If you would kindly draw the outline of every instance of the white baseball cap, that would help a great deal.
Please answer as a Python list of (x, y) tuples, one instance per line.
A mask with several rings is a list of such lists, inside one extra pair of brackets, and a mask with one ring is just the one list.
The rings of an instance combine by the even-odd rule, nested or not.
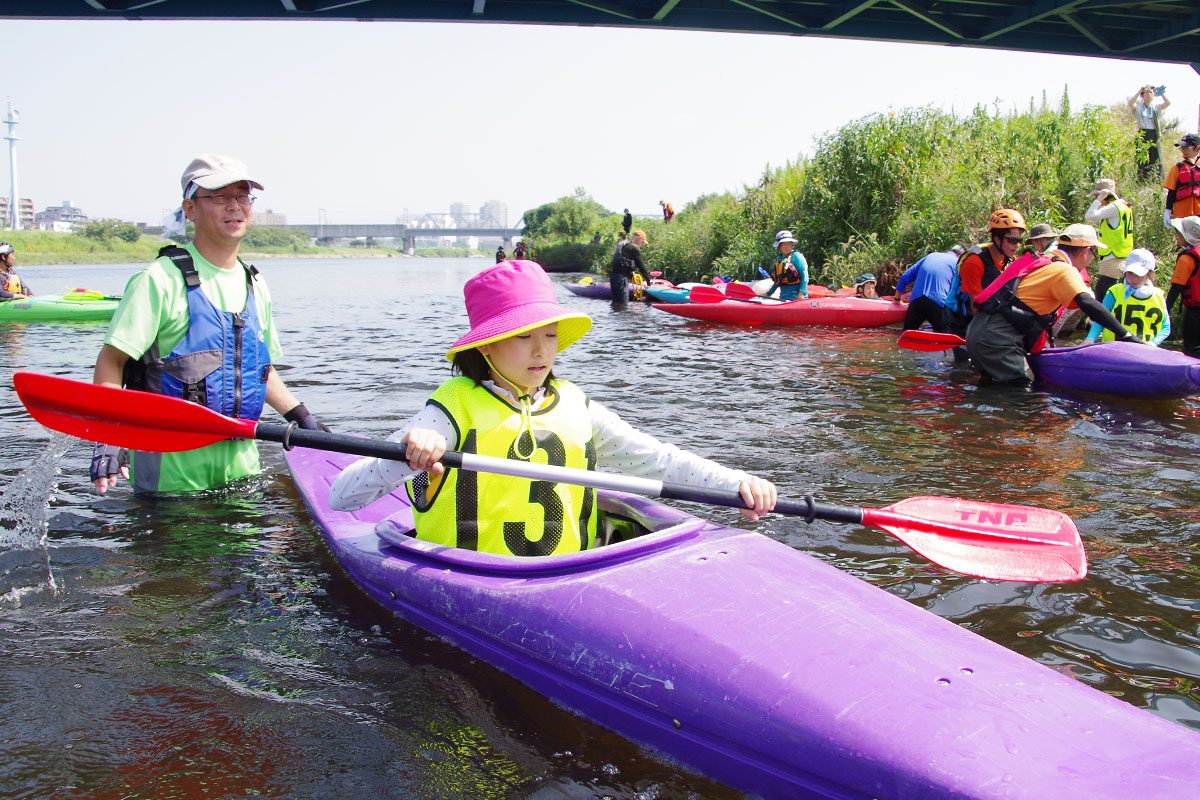
[(1144, 276), (1154, 271), (1156, 267), (1156, 260), (1154, 255), (1149, 250), (1142, 248), (1136, 248), (1126, 258), (1124, 271), (1132, 273), (1139, 276)]
[(204, 189), (213, 190), (244, 181), (259, 190), (264, 190), (262, 184), (251, 178), (244, 162), (219, 154), (202, 154), (195, 157), (185, 170), (181, 178), (181, 185), (186, 198), (192, 184)]

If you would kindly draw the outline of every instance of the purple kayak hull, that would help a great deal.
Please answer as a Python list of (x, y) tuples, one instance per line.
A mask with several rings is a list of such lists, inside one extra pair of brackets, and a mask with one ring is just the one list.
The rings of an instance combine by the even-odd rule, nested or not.
[(1028, 359), (1039, 381), (1043, 383), (1070, 389), (1126, 397), (1155, 398), (1176, 398), (1200, 394), (1200, 361), (1175, 351), (1126, 342), (1109, 342), (1062, 348), (1052, 348)]
[[(609, 300), (613, 299), (611, 288), (607, 281), (600, 282), (596, 282), (584, 284), (580, 283), (567, 283), (563, 284), (564, 288), (578, 296), (595, 299)], [(629, 295), (627, 291), (627, 300)]]
[(352, 456), (297, 449), (286, 455), (296, 483), (336, 559), (378, 603), (516, 678), (556, 703), (736, 789), (768, 798), (1038, 798), (1194, 798), (1200, 782), (1200, 734), (1103, 694), (765, 536), (709, 523), (647, 499), (602, 492), (601, 509), (636, 519), (655, 533), (582, 553), (525, 559), (446, 548), (395, 534), (412, 520), (402, 493), (391, 494), (353, 515), (329, 510), (328, 486)]

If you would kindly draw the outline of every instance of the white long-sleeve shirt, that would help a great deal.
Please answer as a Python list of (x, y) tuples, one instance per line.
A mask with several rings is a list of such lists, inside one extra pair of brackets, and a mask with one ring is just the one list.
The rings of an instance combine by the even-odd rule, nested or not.
[(1119, 219), (1119, 206), (1114, 202), (1102, 206), (1103, 198), (1097, 197), (1092, 202), (1088, 209), (1084, 212), (1084, 217), (1087, 222), (1098, 228), (1102, 221), (1109, 223), (1110, 227), (1115, 227)]
[[(640, 477), (717, 489), (737, 490), (741, 482), (750, 477), (746, 472), (728, 468), (638, 431), (600, 403), (591, 400), (588, 407), (598, 464)], [(331, 486), (329, 501), (331, 508), (342, 511), (357, 511), (389, 493), (418, 473), (405, 462), (374, 458), (364, 458), (348, 466)], [(449, 449), (457, 449), (458, 443), (453, 425), (441, 407), (428, 404), (389, 438), (399, 442), (410, 429), (421, 428), (434, 430), (446, 437)], [(535, 408), (547, 399), (540, 389), (532, 401)], [(506, 394), (490, 380), (482, 384), (498, 394)]]

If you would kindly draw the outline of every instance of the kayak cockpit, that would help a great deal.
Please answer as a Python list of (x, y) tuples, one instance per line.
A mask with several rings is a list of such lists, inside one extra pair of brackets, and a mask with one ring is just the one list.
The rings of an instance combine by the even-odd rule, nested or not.
[(474, 551), (432, 543), (414, 538), (410, 515), (398, 514), (376, 523), (373, 534), (379, 538), (381, 554), (392, 548), (401, 550), (395, 555), (406, 560), (437, 562), (454, 569), (495, 574), (507, 574), (523, 577), (597, 569), (666, 549), (693, 538), (712, 524), (675, 509), (635, 496), (601, 490), (598, 494), (600, 509), (600, 523), (596, 547), (579, 552), (533, 557), (523, 557)]

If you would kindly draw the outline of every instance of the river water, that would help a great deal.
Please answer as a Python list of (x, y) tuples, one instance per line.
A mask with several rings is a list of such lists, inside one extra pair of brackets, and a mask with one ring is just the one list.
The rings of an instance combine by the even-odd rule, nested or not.
[[(290, 481), (278, 446), (263, 444), (265, 475), (247, 487), (185, 500), (142, 500), (122, 488), (97, 498), (86, 477), (90, 447), (42, 428), (28, 417), (12, 390), (11, 372), (28, 370), (87, 380), (104, 332), (103, 323), (0, 325), (0, 796), (7, 798), (528, 798), (734, 798), (740, 795), (668, 763), (555, 707), (494, 669), (374, 606), (331, 560)], [(774, 516), (755, 528), (1138, 707), (1200, 731), (1200, 489), (1200, 402), (1147, 403), (979, 387), (946, 357), (898, 349), (895, 330), (742, 329), (689, 322), (637, 304), (615, 312), (607, 303), (573, 297), (560, 288), (562, 299), (594, 316), (594, 330), (561, 357), (556, 370), (641, 427), (690, 449), (773, 479), (791, 497), (811, 491), (830, 503), (879, 506), (923, 493), (1043, 506), (1071, 514), (1083, 535), (1092, 571), (1083, 582), (1055, 585), (988, 582), (947, 573), (875, 530)], [(259, 261), (273, 288), (289, 386), (321, 419), (339, 432), (386, 436), (449, 375), (444, 349), (467, 328), (460, 286), (487, 262), (478, 258)], [(136, 265), (27, 267), (22, 271), (36, 291), (49, 294), (77, 286), (118, 293)], [(735, 525), (750, 525), (729, 510), (690, 506), (692, 512)]]

